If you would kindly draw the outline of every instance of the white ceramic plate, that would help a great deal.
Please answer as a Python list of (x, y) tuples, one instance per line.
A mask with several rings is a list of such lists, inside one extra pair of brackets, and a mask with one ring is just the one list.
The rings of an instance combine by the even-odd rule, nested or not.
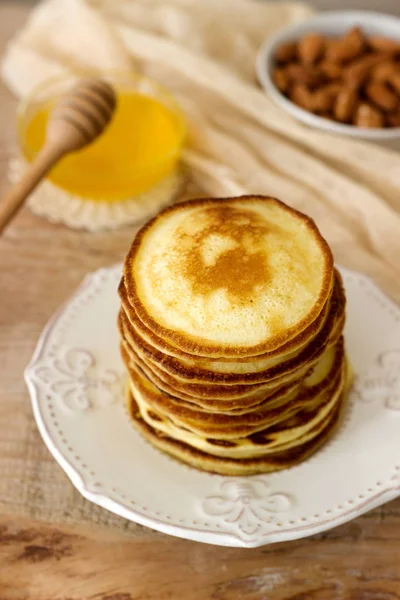
[(320, 451), (301, 465), (275, 474), (242, 478), (206, 474), (185, 466), (154, 449), (139, 436), (130, 423), (124, 404), (124, 370), (119, 355), (116, 319), (119, 303), (117, 289), (121, 268), (113, 267), (90, 274), (76, 293), (53, 318), (46, 328), (25, 374), (38, 427), (49, 450), (85, 498), (121, 516), (166, 533), (207, 543), (243, 547), (251, 547), (308, 536), (343, 523), (399, 495), (400, 489), (400, 310), (363, 276), (342, 269), (348, 299), (346, 337), (348, 350), (356, 378), (346, 414), (339, 431)]

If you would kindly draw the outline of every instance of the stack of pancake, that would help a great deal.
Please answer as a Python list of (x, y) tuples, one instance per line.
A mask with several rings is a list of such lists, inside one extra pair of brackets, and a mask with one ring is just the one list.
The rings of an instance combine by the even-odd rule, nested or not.
[(128, 399), (130, 415), (135, 426), (151, 444), (190, 465), (208, 471), (229, 475), (243, 475), (273, 471), (294, 465), (314, 452), (330, 435), (339, 421), (345, 399), (349, 376), (342, 336), (344, 321), (345, 297), (340, 275), (335, 271), (331, 252), (312, 220), (275, 199), (257, 196), (246, 196), (232, 199), (202, 199), (181, 203), (163, 211), (139, 231), (126, 258), (119, 290), (121, 305), (118, 321), (123, 359), (129, 374)]

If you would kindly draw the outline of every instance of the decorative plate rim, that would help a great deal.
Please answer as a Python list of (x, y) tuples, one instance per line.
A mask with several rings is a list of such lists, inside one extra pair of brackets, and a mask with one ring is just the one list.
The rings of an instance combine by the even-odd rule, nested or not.
[[(145, 514), (138, 510), (128, 506), (121, 501), (116, 501), (108, 495), (90, 490), (85, 481), (85, 476), (70, 462), (59, 448), (42, 417), (39, 398), (39, 389), (32, 372), (44, 353), (51, 333), (68, 306), (74, 302), (101, 274), (108, 274), (121, 269), (121, 264), (117, 263), (111, 266), (99, 269), (86, 275), (81, 283), (76, 289), (60, 306), (46, 324), (38, 340), (32, 357), (24, 371), (24, 377), (30, 396), (35, 420), (42, 438), (48, 450), (81, 495), (89, 501), (126, 519), (173, 536), (200, 542), (224, 546), (255, 548), (274, 543), (293, 540), (323, 532), (347, 522), (375, 508), (400, 496), (400, 466), (395, 467), (396, 473), (389, 481), (395, 481), (396, 483), (383, 488), (368, 498), (355, 504), (343, 513), (312, 523), (270, 532), (262, 537), (246, 540), (232, 532), (204, 530), (186, 525), (175, 525)], [(379, 289), (369, 276), (340, 266), (341, 272), (358, 277), (374, 288), (394, 310), (399, 311), (399, 307)], [(232, 480), (235, 478), (227, 477), (224, 480)]]

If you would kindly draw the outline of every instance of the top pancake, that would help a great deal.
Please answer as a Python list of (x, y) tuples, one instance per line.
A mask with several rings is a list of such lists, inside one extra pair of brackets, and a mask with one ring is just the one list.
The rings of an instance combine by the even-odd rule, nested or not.
[(274, 350), (294, 338), (317, 318), (330, 295), (333, 278), (333, 261), (331, 252), (312, 220), (275, 199), (258, 196), (247, 196), (238, 198), (191, 200), (166, 209), (139, 231), (125, 260), (124, 277), (128, 299), (139, 319), (158, 336), (190, 354), (207, 357), (250, 357)]

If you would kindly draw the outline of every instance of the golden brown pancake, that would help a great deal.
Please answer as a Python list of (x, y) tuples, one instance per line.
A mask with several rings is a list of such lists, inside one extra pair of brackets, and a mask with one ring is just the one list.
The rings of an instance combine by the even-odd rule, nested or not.
[(153, 383), (147, 374), (148, 372), (144, 364), (140, 365), (131, 359), (125, 348), (123, 340), (121, 343), (121, 353), (126, 367), (133, 380), (136, 374), (146, 379), (148, 383), (160, 390), (163, 394), (174, 399), (179, 406), (191, 408), (205, 412), (216, 414), (222, 413), (227, 414), (244, 414), (258, 409), (260, 405), (268, 401), (272, 402), (276, 402), (286, 395), (289, 400), (289, 395), (298, 388), (301, 383), (302, 379), (289, 382), (285, 384), (263, 390), (259, 390), (230, 399), (228, 398), (215, 398), (209, 397), (203, 400), (187, 395), (182, 392), (178, 395), (160, 380), (159, 385)]
[(163, 393), (146, 378), (133, 368), (128, 366), (130, 377), (132, 393), (138, 399), (142, 397), (147, 404), (149, 410), (154, 411), (170, 419), (176, 424), (185, 426), (192, 431), (225, 438), (243, 436), (281, 422), (302, 409), (316, 407), (325, 393), (331, 390), (337, 383), (341, 372), (344, 355), (342, 339), (336, 346), (326, 351), (324, 358), (320, 360), (320, 364), (298, 385), (292, 388), (291, 392), (284, 391), (272, 398), (268, 398), (254, 410), (238, 414), (229, 414), (201, 410), (194, 406), (185, 406), (168, 394)]
[[(266, 393), (303, 376), (318, 359), (329, 344), (334, 342), (340, 337), (342, 329), (342, 322), (339, 322), (338, 327), (334, 331), (335, 335), (330, 338), (325, 331), (321, 331), (319, 340), (316, 340), (315, 345), (311, 352), (307, 352), (306, 356), (293, 371), (261, 383), (253, 384), (222, 384), (200, 383), (180, 380), (163, 371), (136, 353), (126, 341), (122, 330), (122, 339), (125, 349), (131, 358), (154, 384), (164, 391), (171, 394), (193, 402), (205, 407), (209, 406), (209, 400), (222, 399), (231, 400), (248, 398), (248, 406), (257, 402), (258, 392)], [(229, 407), (235, 408), (235, 401)], [(327, 324), (327, 329), (331, 328), (332, 324)]]
[(184, 442), (196, 449), (218, 457), (226, 457), (238, 459), (265, 456), (274, 452), (288, 449), (309, 440), (323, 429), (327, 419), (336, 406), (343, 388), (339, 379), (336, 388), (325, 394), (316, 407), (300, 410), (296, 413), (287, 417), (279, 423), (240, 437), (226, 437), (208, 436), (194, 432), (185, 427), (178, 425), (147, 408), (135, 395), (135, 399), (142, 419), (159, 433), (176, 440)]
[(154, 446), (193, 467), (226, 475), (245, 475), (274, 471), (296, 464), (314, 452), (331, 435), (340, 420), (350, 379), (342, 335), (345, 319), (345, 296), (340, 274), (334, 270), (331, 251), (311, 220), (275, 199), (258, 196), (245, 196), (238, 198), (193, 200), (164, 210), (139, 231), (126, 258), (119, 290), (121, 306), (118, 322), (122, 357), (129, 376), (128, 407), (134, 426)]
[(271, 472), (281, 470), (295, 465), (309, 457), (325, 443), (335, 430), (340, 420), (346, 393), (344, 392), (332, 412), (326, 420), (324, 427), (319, 429), (319, 433), (313, 438), (304, 443), (297, 446), (262, 457), (243, 459), (237, 459), (217, 457), (195, 449), (189, 445), (161, 434), (145, 422), (141, 417), (136, 403), (129, 389), (128, 392), (128, 400), (132, 417), (132, 422), (135, 427), (154, 447), (187, 464), (198, 469), (223, 475), (233, 475), (240, 476)]
[[(231, 363), (214, 361), (208, 361), (207, 368), (203, 368), (201, 360), (193, 359), (191, 364), (177, 358), (166, 355), (154, 348), (137, 335), (125, 313), (121, 309), (119, 326), (123, 336), (137, 356), (148, 364), (149, 369), (153, 367), (156, 373), (160, 378), (164, 374), (183, 382), (236, 384), (245, 383), (263, 383), (294, 371), (313, 357), (320, 347), (325, 346), (330, 335), (332, 338), (332, 329), (336, 327), (338, 320), (344, 316), (345, 297), (341, 282), (337, 279), (334, 288), (332, 298), (328, 305), (325, 318), (321, 328), (309, 344), (296, 351), (288, 358), (282, 357), (280, 361), (276, 359), (273, 365), (263, 369), (255, 363), (240, 363), (241, 373), (229, 372), (228, 368)], [(223, 373), (218, 369), (224, 368)]]
[[(274, 394), (284, 386), (292, 385), (294, 380), (278, 380), (275, 385), (267, 384), (244, 385), (238, 386), (214, 386), (210, 385), (204, 388), (204, 385), (198, 384), (177, 387), (167, 382), (154, 373), (145, 363), (133, 355), (132, 351), (129, 349), (129, 357), (151, 382), (161, 390), (171, 395), (206, 409), (227, 410), (238, 409), (245, 406), (249, 408), (260, 403), (267, 397)], [(306, 373), (309, 367), (308, 365), (298, 374), (299, 382)], [(126, 343), (123, 348), (127, 351)]]
[(190, 354), (207, 357), (251, 357), (271, 351), (294, 339), (316, 319), (324, 307), (331, 291), (333, 278), (333, 261), (331, 251), (312, 220), (275, 199), (257, 196), (239, 198), (191, 200), (166, 209), (139, 231), (124, 262), (124, 278), (129, 302), (140, 320), (160, 338)]
[[(273, 350), (253, 356), (240, 357), (240, 356), (234, 358), (221, 356), (209, 358), (202, 356), (191, 354), (179, 348), (156, 334), (143, 323), (137, 315), (128, 298), (124, 277), (122, 277), (118, 288), (118, 292), (121, 300), (122, 308), (136, 336), (139, 336), (142, 341), (151, 347), (163, 353), (164, 355), (182, 359), (188, 362), (195, 360), (197, 364), (200, 363), (206, 368), (211, 364), (215, 364), (216, 360), (220, 363), (228, 362), (228, 367), (233, 366), (233, 372), (240, 367), (242, 363), (264, 362), (266, 363), (275, 362), (284, 356), (289, 356), (298, 351), (310, 341), (319, 331), (324, 323), (329, 306), (329, 302), (333, 289), (318, 317), (306, 328), (299, 333), (296, 337)], [(335, 278), (339, 283), (342, 289), (342, 280), (339, 272), (335, 271)]]

